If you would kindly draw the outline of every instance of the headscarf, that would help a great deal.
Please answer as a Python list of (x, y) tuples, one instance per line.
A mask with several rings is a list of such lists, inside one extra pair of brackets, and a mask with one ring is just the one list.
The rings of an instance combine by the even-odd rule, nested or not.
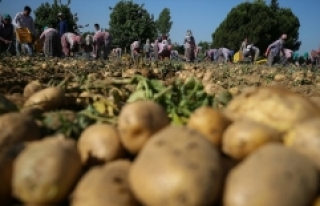
[(3, 16), (3, 20), (7, 19), (10, 20), (11, 20), (11, 16), (8, 14), (4, 14)]
[(186, 36), (192, 36), (192, 31), (191, 30), (187, 30)]

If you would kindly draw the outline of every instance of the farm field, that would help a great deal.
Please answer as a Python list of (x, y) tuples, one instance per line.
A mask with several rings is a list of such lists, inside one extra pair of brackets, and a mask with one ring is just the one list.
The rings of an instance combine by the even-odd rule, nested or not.
[(240, 206), (269, 205), (320, 205), (319, 181), (320, 97), (320, 73), (317, 68), (292, 66), (268, 68), (264, 65), (231, 64), (220, 65), (207, 62), (191, 63), (168, 61), (134, 63), (127, 55), (120, 59), (88, 61), (77, 59), (46, 59), (42, 57), (2, 57), (0, 66), (0, 205), (60, 205), (85, 206), (106, 205), (129, 206), (185, 205)]

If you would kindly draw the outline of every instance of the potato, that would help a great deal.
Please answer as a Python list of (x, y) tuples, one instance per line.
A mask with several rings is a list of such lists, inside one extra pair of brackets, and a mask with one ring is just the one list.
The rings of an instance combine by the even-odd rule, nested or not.
[(0, 95), (0, 113), (1, 115), (9, 112), (14, 112), (18, 111), (18, 107), (9, 99), (5, 96), (1, 94)]
[(224, 114), (217, 110), (207, 106), (204, 106), (199, 108), (192, 113), (188, 121), (187, 126), (198, 131), (202, 134), (214, 145), (219, 147), (221, 144), (222, 136), (224, 131), (231, 123), (231, 122), (228, 118), (224, 116)]
[(161, 106), (155, 102), (151, 101), (136, 101), (138, 102), (127, 103), (122, 109), (119, 116), (118, 123), (118, 128), (122, 144), (125, 148), (128, 151), (132, 154), (137, 154), (147, 141), (150, 137), (152, 135), (165, 127), (170, 124), (170, 122), (165, 110)]
[(278, 131), (260, 123), (255, 122), (250, 120), (244, 120), (240, 121), (237, 121), (230, 125), (223, 134), (222, 147), (223, 152), (233, 158), (239, 160), (243, 159), (255, 150), (265, 144), (270, 142), (281, 141), (281, 137)]
[(232, 120), (236, 120), (244, 118), (248, 118), (265, 124), (282, 132), (289, 130), (301, 122), (309, 118), (320, 116), (320, 110), (312, 101), (300, 95), (285, 89), (277, 88), (252, 88), (249, 90), (245, 91), (233, 99), (226, 108), (226, 113)]
[(79, 139), (77, 144), (78, 150), (81, 156), (82, 163), (85, 165), (91, 165), (109, 162), (118, 158), (123, 154), (123, 150), (118, 132), (114, 126), (106, 124), (94, 124), (85, 129), (82, 133)]
[(134, 197), (130, 189), (128, 181), (128, 175), (131, 164), (128, 160), (118, 160), (105, 165), (101, 167), (96, 167), (88, 171), (79, 182), (76, 187), (72, 195), (71, 206), (101, 206), (105, 205), (120, 206), (134, 206), (139, 205), (137, 201)]
[(295, 150), (301, 154), (304, 155), (310, 159), (317, 167), (319, 171), (320, 169), (320, 158), (319, 160), (320, 152), (320, 118), (315, 118), (301, 123), (292, 129), (285, 135), (284, 140), (285, 145)]
[(169, 126), (153, 135), (143, 148), (136, 158), (129, 173), (129, 182), (133, 192), (138, 199), (145, 205), (152, 206), (179, 206), (210, 205), (216, 201), (221, 190), (223, 174), (223, 171), (219, 152), (205, 137), (198, 132), (185, 126)]
[(55, 87), (48, 87), (48, 88), (40, 90), (29, 97), (26, 101), (24, 105), (24, 107), (33, 107), (43, 109), (41, 110), (47, 111), (59, 108), (63, 103), (65, 95), (64, 92), (61, 88)]
[(75, 141), (71, 139), (67, 139), (63, 136), (56, 137), (49, 137), (37, 142), (30, 143), (20, 154), (17, 158), (14, 164), (12, 185), (13, 187), (13, 194), (25, 203), (42, 204), (60, 203), (68, 197), (70, 191), (79, 177), (81, 170), (81, 161), (80, 156), (77, 150)]
[(1, 150), (0, 155), (0, 201), (0, 205), (10, 205), (9, 202), (11, 201), (12, 197), (11, 184), (13, 163), (16, 157), (19, 153), (24, 147), (24, 145), (22, 144), (18, 144), (4, 150)]
[(320, 206), (320, 196), (318, 196), (314, 201), (312, 205), (313, 206)]
[(19, 113), (11, 112), (13, 113), (10, 113), (4, 114), (0, 116), (0, 151), (2, 151), (6, 149), (15, 144), (20, 143), (26, 141), (30, 141), (39, 139), (41, 136), (40, 129), (33, 118), (29, 116)]
[(278, 143), (270, 143), (263, 146), (253, 153), (231, 171), (227, 178), (224, 194), (224, 206), (298, 206), (304, 206), (309, 205), (316, 195), (319, 184), (319, 178), (315, 167), (308, 159), (292, 150)]
[(26, 85), (23, 92), (23, 96), (27, 98), (34, 94), (35, 93), (41, 90), (42, 88), (43, 90), (43, 86), (37, 79), (36, 81), (32, 81)]

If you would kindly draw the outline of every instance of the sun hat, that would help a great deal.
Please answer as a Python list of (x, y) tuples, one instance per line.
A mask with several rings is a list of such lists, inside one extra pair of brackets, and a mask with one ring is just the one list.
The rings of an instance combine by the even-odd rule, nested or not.
[(58, 14), (58, 18), (60, 16), (64, 16), (63, 15), (60, 11)]

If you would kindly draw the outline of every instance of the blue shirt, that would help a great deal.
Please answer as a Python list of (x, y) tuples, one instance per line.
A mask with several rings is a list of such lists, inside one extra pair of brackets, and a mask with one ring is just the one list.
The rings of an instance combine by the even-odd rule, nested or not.
[(66, 20), (61, 20), (59, 23), (59, 31), (61, 37), (63, 34), (68, 32), (68, 25)]

